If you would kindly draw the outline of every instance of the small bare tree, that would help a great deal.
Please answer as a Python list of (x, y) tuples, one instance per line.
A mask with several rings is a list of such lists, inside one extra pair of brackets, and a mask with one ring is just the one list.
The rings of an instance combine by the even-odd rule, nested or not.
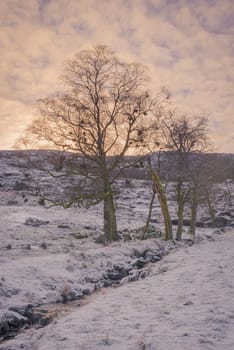
[[(148, 157), (148, 171), (152, 181), (152, 194), (150, 202), (149, 209), (145, 226), (144, 227), (143, 239), (145, 239), (147, 236), (149, 228), (149, 224), (151, 219), (154, 201), (156, 196), (156, 194), (158, 199), (162, 213), (164, 221), (164, 238), (165, 240), (169, 240), (173, 239), (172, 226), (170, 214), (168, 205), (167, 200), (165, 188), (160, 177), (160, 165), (161, 167), (160, 150), (158, 153), (158, 164), (157, 169), (154, 169), (151, 163), (151, 159), (152, 158)], [(157, 145), (159, 145), (158, 141), (157, 140)]]
[(177, 179), (176, 191), (178, 211), (177, 210), (178, 220), (176, 239), (180, 240), (182, 236), (183, 226), (184, 207), (187, 201), (192, 197), (191, 224), (191, 230), (194, 234), (197, 212), (197, 208), (198, 200), (197, 196), (198, 190), (198, 178), (195, 174), (194, 169), (198, 169), (202, 165), (197, 160), (197, 155), (206, 152), (210, 150), (210, 145), (208, 137), (208, 119), (202, 116), (197, 116), (191, 117), (187, 115), (180, 116), (178, 117), (175, 112), (170, 112), (162, 122), (161, 130), (162, 134), (162, 143), (164, 146), (165, 150), (175, 152), (175, 160), (174, 169)]
[[(155, 126), (162, 104), (168, 97), (162, 89), (156, 97), (151, 97), (147, 89), (147, 80), (146, 70), (142, 65), (135, 63), (125, 63), (118, 59), (111, 50), (104, 46), (98, 46), (91, 49), (82, 51), (66, 62), (65, 70), (62, 79), (65, 84), (64, 91), (52, 97), (48, 97), (40, 100), (39, 105), (40, 117), (32, 123), (26, 132), (26, 138), (38, 141), (38, 145), (46, 143), (49, 147), (71, 152), (81, 159), (83, 167), (79, 162), (71, 167), (67, 164), (67, 169), (62, 176), (75, 175), (82, 179), (82, 186), (79, 186), (79, 193), (73, 193), (72, 197), (63, 205), (67, 207), (75, 203), (87, 202), (93, 204), (103, 201), (104, 205), (104, 233), (105, 243), (118, 239), (113, 186), (116, 180), (125, 168), (132, 165), (124, 163), (124, 157), (130, 149), (136, 149), (135, 154), (143, 154), (148, 132)], [(88, 188), (88, 192), (83, 189)]]

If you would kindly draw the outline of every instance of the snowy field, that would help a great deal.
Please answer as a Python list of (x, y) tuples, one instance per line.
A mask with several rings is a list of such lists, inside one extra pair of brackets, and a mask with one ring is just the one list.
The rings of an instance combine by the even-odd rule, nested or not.
[[(97, 350), (101, 349), (120, 350), (201, 350), (234, 350), (234, 237), (232, 203), (227, 203), (220, 194), (216, 203), (217, 214), (223, 212), (222, 220), (231, 224), (219, 229), (197, 228), (196, 242), (191, 245), (191, 237), (185, 233), (183, 242), (165, 242), (159, 237), (164, 228), (159, 206), (155, 201), (151, 224), (153, 237), (143, 241), (138, 238), (147, 216), (151, 192), (151, 184), (145, 180), (132, 180), (126, 184), (125, 178), (118, 182), (119, 193), (117, 203), (118, 227), (123, 236), (122, 240), (105, 247), (97, 243), (96, 239), (102, 232), (101, 204), (88, 210), (81, 208), (71, 208), (66, 210), (56, 207), (48, 209), (38, 204), (38, 198), (25, 188), (18, 186), (26, 176), (11, 160), (9, 164), (0, 163), (0, 224), (0, 350), (26, 349), (31, 350)], [(176, 218), (175, 198), (170, 190), (168, 186), (170, 210), (173, 218)], [(208, 215), (203, 208), (199, 215), (199, 221)], [(228, 192), (233, 193), (230, 182)]]
[(47, 327), (37, 330), (31, 329), (26, 331), (14, 340), (2, 345), (0, 349), (49, 349), (53, 350), (66, 349), (82, 350), (89, 349), (127, 349), (176, 350), (205, 349), (230, 350), (234, 348), (234, 304), (233, 300), (234, 288), (234, 231), (215, 237), (215, 241), (205, 241), (188, 248), (181, 248), (172, 252), (160, 262), (149, 267), (150, 271), (149, 276), (144, 279), (113, 289), (105, 289), (91, 298), (86, 305), (75, 308), (57, 319)]

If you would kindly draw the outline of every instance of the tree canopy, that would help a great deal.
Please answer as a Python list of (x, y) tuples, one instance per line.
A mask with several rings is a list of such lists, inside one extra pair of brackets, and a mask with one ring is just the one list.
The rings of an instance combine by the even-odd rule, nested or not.
[[(135, 154), (145, 154), (148, 150), (148, 144), (150, 140), (150, 136), (155, 130), (164, 102), (170, 97), (163, 88), (157, 95), (152, 97), (147, 87), (148, 79), (145, 66), (137, 63), (126, 63), (117, 58), (113, 52), (105, 46), (98, 46), (91, 49), (83, 50), (75, 55), (72, 59), (67, 60), (62, 77), (64, 85), (63, 91), (52, 96), (40, 99), (38, 105), (40, 116), (30, 125), (25, 134), (26, 143), (32, 140), (38, 147), (46, 142), (50, 148), (54, 148), (72, 152), (82, 157), (89, 167), (78, 166), (71, 171), (87, 179), (82, 185), (88, 183), (92, 191), (92, 196), (87, 196), (88, 199), (93, 198), (97, 201), (104, 201), (104, 231), (108, 240), (114, 239), (117, 235), (114, 200), (112, 185), (124, 169), (129, 165), (124, 162), (124, 157), (131, 150), (136, 149)], [(71, 202), (80, 200), (81, 196), (74, 196)]]

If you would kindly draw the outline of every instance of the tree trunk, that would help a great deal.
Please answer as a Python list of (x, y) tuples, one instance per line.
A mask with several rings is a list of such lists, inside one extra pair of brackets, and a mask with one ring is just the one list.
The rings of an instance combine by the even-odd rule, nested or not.
[(110, 242), (115, 241), (119, 239), (119, 236), (117, 230), (117, 225), (116, 218), (114, 201), (112, 188), (111, 185), (108, 180), (105, 180), (104, 185), (104, 230), (105, 242), (106, 244)]
[(178, 212), (177, 210), (178, 222), (177, 227), (176, 240), (181, 240), (182, 236), (183, 224), (184, 204), (185, 204), (184, 201), (182, 190), (182, 179), (180, 178), (179, 177), (177, 181), (177, 185), (176, 192), (177, 196)]
[(149, 170), (151, 175), (160, 204), (164, 219), (165, 231), (164, 239), (166, 240), (170, 240), (173, 239), (171, 219), (167, 202), (167, 199), (164, 191), (163, 186), (159, 177), (155, 171), (151, 168)]
[(216, 227), (216, 221), (215, 212), (213, 206), (211, 202), (210, 196), (208, 191), (207, 190), (206, 197), (207, 203), (209, 210), (210, 217), (211, 221), (212, 227)]
[(182, 236), (183, 226), (183, 221), (184, 209), (184, 205), (183, 201), (180, 201), (178, 204), (178, 209), (177, 213), (178, 217), (178, 222), (177, 227), (176, 240), (181, 240)]
[(193, 189), (192, 194), (192, 198), (191, 215), (190, 226), (189, 233), (195, 236), (196, 225), (197, 215), (198, 200), (197, 195), (197, 190), (195, 189)]
[(154, 186), (153, 187), (153, 191), (150, 203), (149, 210), (147, 218), (145, 227), (144, 228), (144, 232), (142, 238), (143, 239), (145, 239), (147, 236), (148, 231), (149, 227), (149, 225), (152, 213), (153, 205), (155, 199), (156, 193)]

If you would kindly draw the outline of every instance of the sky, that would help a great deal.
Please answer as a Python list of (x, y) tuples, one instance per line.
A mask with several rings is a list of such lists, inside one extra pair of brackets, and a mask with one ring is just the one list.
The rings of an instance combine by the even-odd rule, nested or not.
[(61, 83), (59, 77), (62, 73), (65, 60), (85, 48), (90, 48), (99, 44), (106, 45), (115, 51), (116, 55), (129, 62), (140, 62), (148, 66), (151, 78), (151, 86), (155, 93), (163, 86), (170, 91), (172, 98), (172, 105), (181, 112), (207, 116), (209, 120), (211, 139), (218, 152), (234, 152), (234, 4), (234, 0), (0, 0), (0, 51), (1, 55), (0, 74), (0, 149), (11, 149), (15, 141), (37, 115), (36, 101), (58, 91)]

